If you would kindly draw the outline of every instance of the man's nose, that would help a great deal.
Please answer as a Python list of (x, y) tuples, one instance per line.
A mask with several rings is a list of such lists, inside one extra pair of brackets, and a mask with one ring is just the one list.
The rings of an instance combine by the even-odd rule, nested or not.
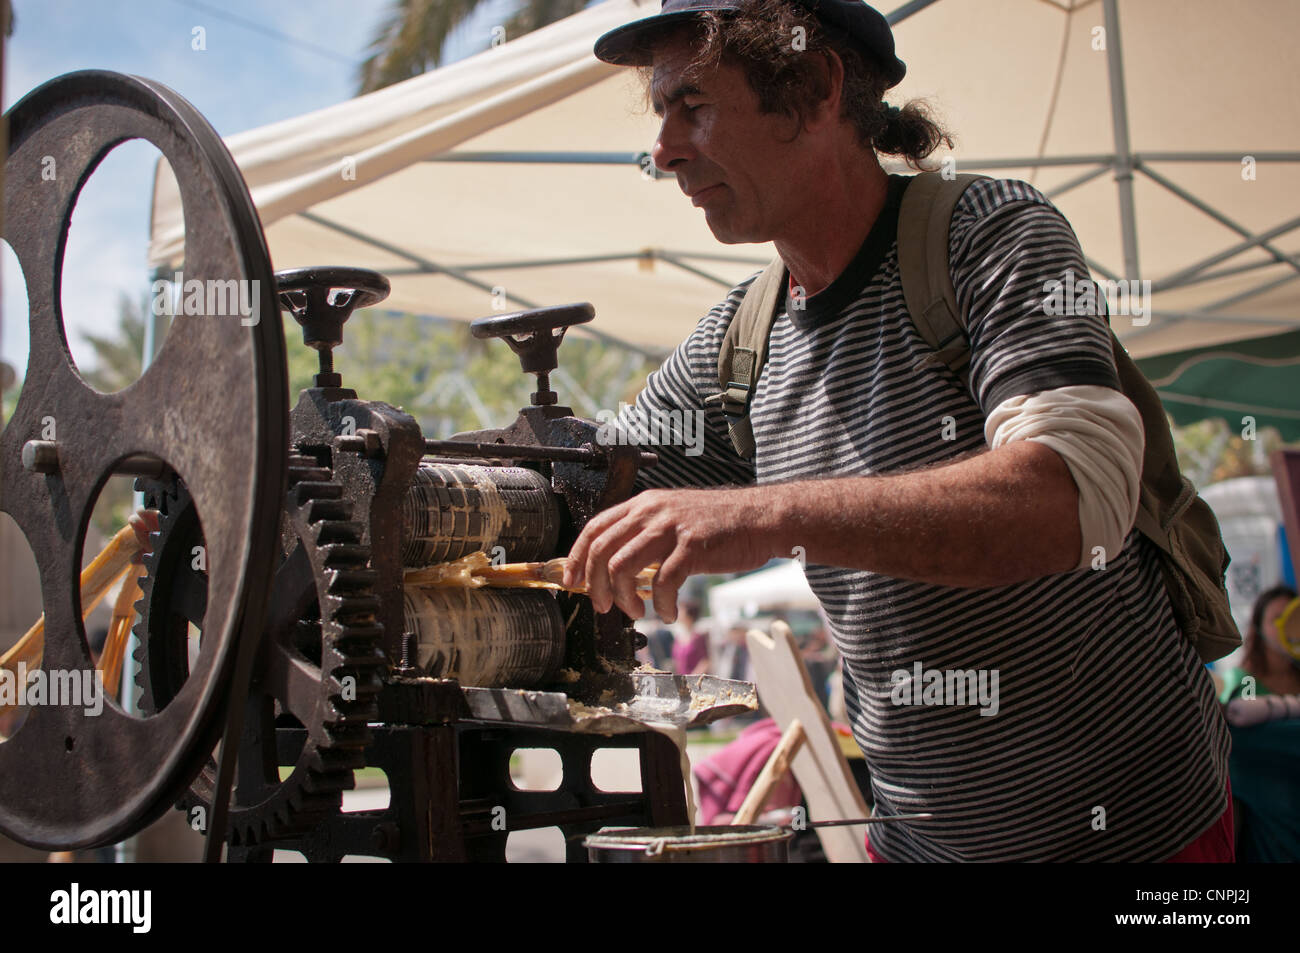
[(676, 172), (678, 165), (690, 156), (688, 138), (684, 135), (683, 124), (672, 116), (665, 116), (651, 152), (651, 156), (657, 168), (664, 172)]

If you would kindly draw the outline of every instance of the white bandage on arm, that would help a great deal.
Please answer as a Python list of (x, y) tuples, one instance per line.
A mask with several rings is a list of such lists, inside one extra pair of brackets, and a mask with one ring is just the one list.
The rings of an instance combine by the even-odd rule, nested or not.
[(1118, 555), (1137, 515), (1145, 435), (1137, 408), (1119, 390), (1090, 385), (1065, 387), (1009, 398), (997, 406), (986, 419), (985, 438), (992, 450), (1018, 440), (1036, 440), (1057, 452), (1068, 466), (1079, 492), (1078, 512), (1083, 544), (1077, 570), (1091, 568), (1100, 547), (1107, 562)]

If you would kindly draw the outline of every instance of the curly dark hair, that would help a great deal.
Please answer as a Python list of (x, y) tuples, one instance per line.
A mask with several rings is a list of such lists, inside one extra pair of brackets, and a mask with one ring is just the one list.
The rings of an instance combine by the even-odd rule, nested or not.
[[(1285, 599), (1289, 601), (1297, 598), (1297, 592), (1288, 585), (1278, 584), (1260, 593), (1253, 604), (1249, 628), (1245, 635), (1243, 642), (1244, 659), (1242, 667), (1248, 671), (1261, 671), (1265, 669), (1263, 631), (1264, 617), (1269, 605), (1277, 599)], [(1300, 668), (1300, 659), (1293, 663)]]
[[(662, 33), (663, 37), (689, 30), (697, 44), (694, 56), (685, 73), (696, 76), (729, 61), (742, 68), (763, 112), (798, 118), (801, 130), (807, 114), (828, 94), (829, 73), (824, 66), (833, 53), (845, 68), (840, 115), (853, 125), (859, 142), (881, 154), (902, 156), (912, 168), (923, 169), (922, 162), (942, 144), (953, 147), (952, 135), (933, 119), (924, 101), (911, 100), (899, 110), (882, 102), (888, 82), (880, 65), (842, 32), (817, 20), (810, 12), (785, 0), (745, 0), (737, 11), (702, 13), (684, 26)], [(648, 92), (653, 71), (643, 67), (642, 78)]]

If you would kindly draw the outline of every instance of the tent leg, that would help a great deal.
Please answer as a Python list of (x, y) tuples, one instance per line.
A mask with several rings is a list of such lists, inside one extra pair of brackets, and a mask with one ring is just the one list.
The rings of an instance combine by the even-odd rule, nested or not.
[(1115, 151), (1115, 176), (1118, 191), (1125, 276), (1132, 281), (1140, 277), (1138, 257), (1136, 223), (1132, 189), (1134, 161), (1130, 142), (1121, 49), (1120, 29), (1117, 8), (1118, 0), (1103, 0), (1111, 104)]

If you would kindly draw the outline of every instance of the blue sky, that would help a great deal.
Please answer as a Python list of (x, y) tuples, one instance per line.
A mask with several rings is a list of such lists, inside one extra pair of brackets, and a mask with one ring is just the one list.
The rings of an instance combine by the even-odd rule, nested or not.
[[(357, 68), (393, 0), (12, 0), (16, 23), (4, 56), (4, 109), (47, 80), (73, 70), (96, 68), (140, 75), (165, 83), (190, 100), (223, 137), (343, 101), (355, 95)], [(119, 290), (139, 298), (150, 287), (144, 257), (148, 233), (149, 197), (156, 149), (137, 141), (116, 148), (90, 179), (72, 220), (65, 263), (64, 312), (75, 359), (90, 352), (81, 345), (79, 330), (110, 334), (116, 327)], [(0, 336), (0, 356), (23, 373), (27, 354), (26, 305), (13, 252), (3, 245), (3, 327)], [(464, 57), (489, 46), (492, 26), (506, 20), (517, 0), (489, 0), (448, 44), (446, 62)], [(195, 50), (195, 28), (201, 28), (204, 50)]]

